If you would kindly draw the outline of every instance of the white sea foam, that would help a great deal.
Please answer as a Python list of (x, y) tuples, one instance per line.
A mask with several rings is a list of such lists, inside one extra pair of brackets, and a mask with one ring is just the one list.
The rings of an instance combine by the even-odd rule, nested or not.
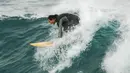
[[(43, 67), (44, 70), (48, 70), (49, 72), (50, 73), (55, 73), (60, 71), (67, 67), (69, 67), (73, 64), (72, 59), (79, 56), (79, 55), (82, 51), (86, 50), (88, 43), (91, 41), (94, 34), (102, 25), (98, 25), (96, 24), (100, 21), (99, 20), (104, 18), (108, 15), (104, 16), (103, 17), (103, 12), (102, 12), (99, 10), (89, 7), (86, 1), (75, 1), (75, 0), (71, 1), (67, 0), (67, 1), (60, 2), (62, 3), (53, 8), (55, 14), (55, 12), (60, 13), (70, 11), (71, 9), (75, 11), (79, 10), (80, 24), (80, 25), (76, 27), (76, 29), (74, 31), (70, 32), (63, 37), (64, 38), (58, 39), (52, 39), (56, 45), (57, 46), (46, 48), (39, 48), (43, 50), (40, 50), (40, 52), (38, 47), (37, 50), (37, 51), (35, 56), (37, 60), (38, 60), (42, 63), (39, 64)], [(59, 62), (55, 62), (55, 60), (59, 60), (57, 61)], [(75, 3), (73, 3), (73, 1), (77, 2)], [(70, 9), (65, 9), (68, 7)], [(54, 61), (53, 57), (55, 57), (55, 59)], [(56, 11), (55, 9), (56, 7)], [(54, 32), (53, 30), (52, 32)], [(55, 36), (57, 36), (56, 34)], [(76, 8), (73, 8), (74, 7)], [(106, 19), (107, 21), (107, 18)]]

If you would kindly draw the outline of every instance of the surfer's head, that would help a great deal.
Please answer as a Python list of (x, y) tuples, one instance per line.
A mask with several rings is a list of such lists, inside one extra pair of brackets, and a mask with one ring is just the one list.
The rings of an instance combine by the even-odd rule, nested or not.
[(48, 20), (50, 24), (55, 24), (56, 22), (57, 16), (59, 15), (56, 14), (54, 15), (50, 15), (48, 16)]

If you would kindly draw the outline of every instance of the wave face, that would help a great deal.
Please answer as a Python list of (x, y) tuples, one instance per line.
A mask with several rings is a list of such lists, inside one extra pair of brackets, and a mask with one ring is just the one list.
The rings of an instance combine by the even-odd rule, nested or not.
[[(59, 52), (60, 50), (55, 50), (52, 48), (37, 48), (37, 49), (29, 45), (30, 42), (46, 41), (48, 39), (52, 38), (52, 35), (56, 34), (54, 33), (49, 33), (54, 31), (52, 31), (52, 26), (47, 23), (47, 19), (45, 18), (31, 19), (27, 19), (19, 17), (10, 17), (0, 21), (0, 31), (1, 29), (0, 36), (1, 41), (0, 44), (0, 55), (1, 53), (0, 62), (0, 72), (3, 73), (10, 73), (8, 72), (15, 73), (30, 73), (28, 72), (35, 73), (41, 73), (50, 71), (54, 71), (56, 68), (56, 71), (58, 71), (62, 73), (85, 73), (89, 72), (93, 73), (97, 72), (98, 73), (104, 73), (101, 69), (101, 63), (106, 51), (109, 47), (111, 45), (112, 45), (115, 39), (118, 38), (118, 34), (119, 36), (117, 29), (118, 28), (120, 24), (116, 21), (109, 21), (108, 24), (110, 25), (102, 27), (95, 32), (91, 41), (87, 44), (85, 44), (85, 46), (86, 48), (80, 53), (79, 54), (77, 52), (83, 49), (80, 47), (81, 46), (76, 44), (78, 43), (79, 44), (79, 41), (82, 43), (81, 40), (77, 39), (79, 40), (74, 43), (72, 44), (74, 46), (69, 47), (69, 45), (71, 45), (70, 43), (67, 43), (68, 45), (60, 44), (62, 51), (61, 49), (61, 53)], [(78, 56), (74, 55), (74, 56), (71, 54), (75, 53), (79, 55)], [(78, 45), (79, 46), (80, 50), (76, 49), (77, 47)], [(64, 64), (63, 63), (68, 64), (70, 65), (64, 66)], [(65, 52), (71, 52), (66, 54), (65, 53)], [(64, 57), (65, 54), (68, 57)], [(45, 64), (40, 62), (44, 62), (47, 64)], [(62, 49), (64, 48), (62, 47), (68, 47), (66, 48)], [(59, 69), (62, 67), (63, 67), (63, 69)], [(59, 68), (58, 65), (61, 65)], [(86, 39), (88, 38), (86, 37), (85, 37)], [(50, 50), (52, 49), (53, 51)], [(40, 54), (40, 58), (39, 56)]]
[(32, 42), (46, 39), (49, 34), (49, 30), (50, 26), (46, 26), (46, 22), (47, 23), (45, 18), (33, 19), (26, 19), (19, 17), (11, 17), (4, 19), (0, 21), (0, 39), (1, 40), (0, 45), (0, 55), (1, 53), (0, 62), (0, 73), (24, 73), (35, 72), (33, 73), (40, 72), (38, 73), (42, 72), (39, 68), (34, 60), (33, 55), (35, 53), (35, 49), (33, 47), (29, 46), (29, 43)]

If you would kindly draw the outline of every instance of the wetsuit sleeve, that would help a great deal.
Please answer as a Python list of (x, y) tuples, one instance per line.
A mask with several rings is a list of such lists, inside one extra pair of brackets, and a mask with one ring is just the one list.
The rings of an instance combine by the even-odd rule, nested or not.
[(61, 30), (63, 30), (63, 26), (62, 26), (64, 21), (67, 21), (68, 23), (68, 21), (67, 17), (62, 17), (59, 22), (59, 29), (58, 36), (60, 39), (63, 35), (63, 31)]

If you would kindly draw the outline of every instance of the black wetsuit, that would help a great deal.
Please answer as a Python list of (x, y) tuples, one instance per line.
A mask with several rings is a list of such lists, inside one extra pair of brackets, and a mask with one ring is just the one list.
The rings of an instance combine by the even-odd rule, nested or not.
[(57, 24), (57, 25), (59, 28), (59, 32), (58, 37), (62, 37), (63, 33), (62, 29), (66, 32), (67, 32), (73, 28), (73, 26), (77, 25), (78, 23), (79, 25), (79, 17), (76, 15), (67, 13), (63, 13), (65, 14), (58, 15), (56, 20)]

